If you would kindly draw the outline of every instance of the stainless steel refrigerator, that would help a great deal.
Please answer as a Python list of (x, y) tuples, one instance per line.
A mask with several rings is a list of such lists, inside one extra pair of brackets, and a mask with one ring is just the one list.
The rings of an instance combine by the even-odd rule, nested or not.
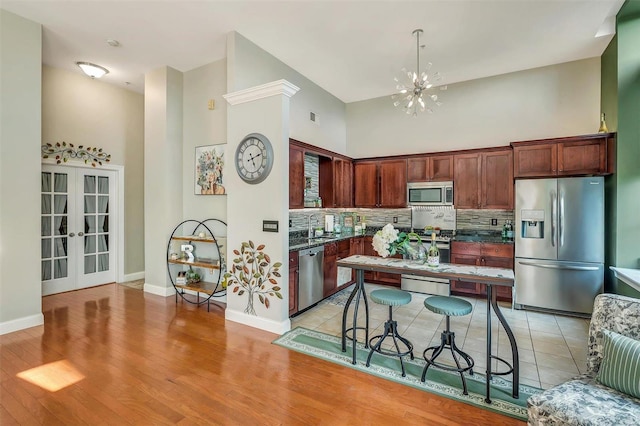
[(603, 291), (604, 280), (604, 177), (516, 180), (515, 227), (515, 308), (530, 307), (581, 314), (591, 314), (595, 296)]

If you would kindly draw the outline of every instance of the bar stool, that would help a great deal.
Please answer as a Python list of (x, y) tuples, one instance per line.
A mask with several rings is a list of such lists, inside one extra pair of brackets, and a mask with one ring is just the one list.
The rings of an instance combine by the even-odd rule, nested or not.
[[(406, 355), (410, 354), (411, 359), (414, 359), (413, 350), (413, 346), (410, 341), (399, 335), (397, 328), (397, 323), (392, 316), (392, 310), (394, 306), (398, 306), (405, 305), (411, 302), (411, 294), (407, 291), (388, 289), (380, 289), (373, 291), (370, 295), (371, 299), (376, 303), (389, 306), (389, 318), (384, 325), (384, 333), (371, 338), (369, 342), (371, 349), (367, 359), (366, 366), (369, 367), (373, 353), (376, 352), (386, 356), (394, 356), (400, 358), (402, 373), (402, 377), (406, 376), (405, 370), (402, 358)], [(383, 341), (388, 337), (392, 337), (395, 348), (395, 352), (381, 348)], [(401, 350), (398, 341), (406, 347)]]
[[(466, 380), (463, 373), (469, 371), (469, 375), (473, 375), (473, 371), (474, 361), (469, 355), (459, 349), (455, 343), (455, 333), (450, 331), (450, 316), (462, 316), (467, 315), (472, 312), (472, 305), (465, 300), (459, 298), (447, 296), (435, 296), (425, 299), (424, 306), (431, 311), (446, 316), (446, 328), (441, 334), (441, 345), (427, 348), (423, 353), (426, 364), (423, 370), (421, 381), (424, 382), (428, 368), (432, 365), (443, 370), (450, 371), (454, 371), (459, 373), (463, 384), (463, 394), (468, 395)], [(450, 349), (457, 368), (440, 363), (434, 361), (441, 354), (444, 349)], [(456, 352), (464, 359), (467, 365), (463, 367), (456, 356)], [(431, 351), (431, 357), (427, 355)]]

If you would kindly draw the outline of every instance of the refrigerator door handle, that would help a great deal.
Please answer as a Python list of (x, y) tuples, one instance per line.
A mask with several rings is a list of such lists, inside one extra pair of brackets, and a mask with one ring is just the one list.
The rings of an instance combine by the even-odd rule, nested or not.
[(553, 190), (552, 192), (551, 203), (551, 246), (555, 248), (556, 236), (556, 214), (557, 198), (556, 194)]
[(597, 271), (599, 268), (596, 266), (571, 266), (552, 264), (543, 264), (530, 262), (518, 261), (519, 264), (527, 266), (531, 266), (549, 269), (560, 269), (564, 270), (583, 271)]
[(564, 203), (564, 195), (562, 191), (560, 191), (559, 204), (558, 202), (559, 208), (559, 224), (558, 228), (559, 234), (559, 245), (560, 247), (564, 245), (564, 235), (563, 231), (564, 223), (564, 210), (565, 212)]

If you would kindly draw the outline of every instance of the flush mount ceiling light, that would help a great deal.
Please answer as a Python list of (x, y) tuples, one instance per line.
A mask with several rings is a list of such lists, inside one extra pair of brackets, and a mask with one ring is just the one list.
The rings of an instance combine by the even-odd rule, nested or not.
[(110, 71), (101, 66), (97, 65), (87, 62), (75, 62), (82, 70), (86, 75), (92, 78), (100, 78)]
[[(416, 37), (417, 54), (416, 71), (414, 72), (409, 71), (405, 68), (401, 69), (402, 75), (400, 78), (395, 78), (397, 93), (392, 96), (394, 101), (394, 106), (403, 108), (407, 114), (411, 114), (417, 116), (418, 111), (422, 112), (426, 111), (432, 113), (432, 108), (427, 106), (425, 101), (431, 100), (437, 107), (441, 105), (437, 94), (429, 93), (435, 90), (434, 85), (441, 80), (441, 76), (439, 72), (431, 73), (429, 72), (432, 65), (429, 61), (425, 70), (421, 74), (420, 69), (420, 49), (425, 47), (420, 45), (420, 36), (424, 31), (421, 29), (417, 29), (412, 32)], [(439, 86), (438, 90), (446, 90), (448, 86)]]

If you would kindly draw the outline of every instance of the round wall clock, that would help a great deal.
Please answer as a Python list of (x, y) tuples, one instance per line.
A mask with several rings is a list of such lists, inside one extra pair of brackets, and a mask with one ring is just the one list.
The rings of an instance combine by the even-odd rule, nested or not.
[(273, 165), (273, 151), (271, 143), (264, 135), (256, 133), (251, 133), (244, 138), (237, 147), (235, 161), (237, 171), (241, 179), (250, 184), (256, 184), (262, 182), (269, 174)]

